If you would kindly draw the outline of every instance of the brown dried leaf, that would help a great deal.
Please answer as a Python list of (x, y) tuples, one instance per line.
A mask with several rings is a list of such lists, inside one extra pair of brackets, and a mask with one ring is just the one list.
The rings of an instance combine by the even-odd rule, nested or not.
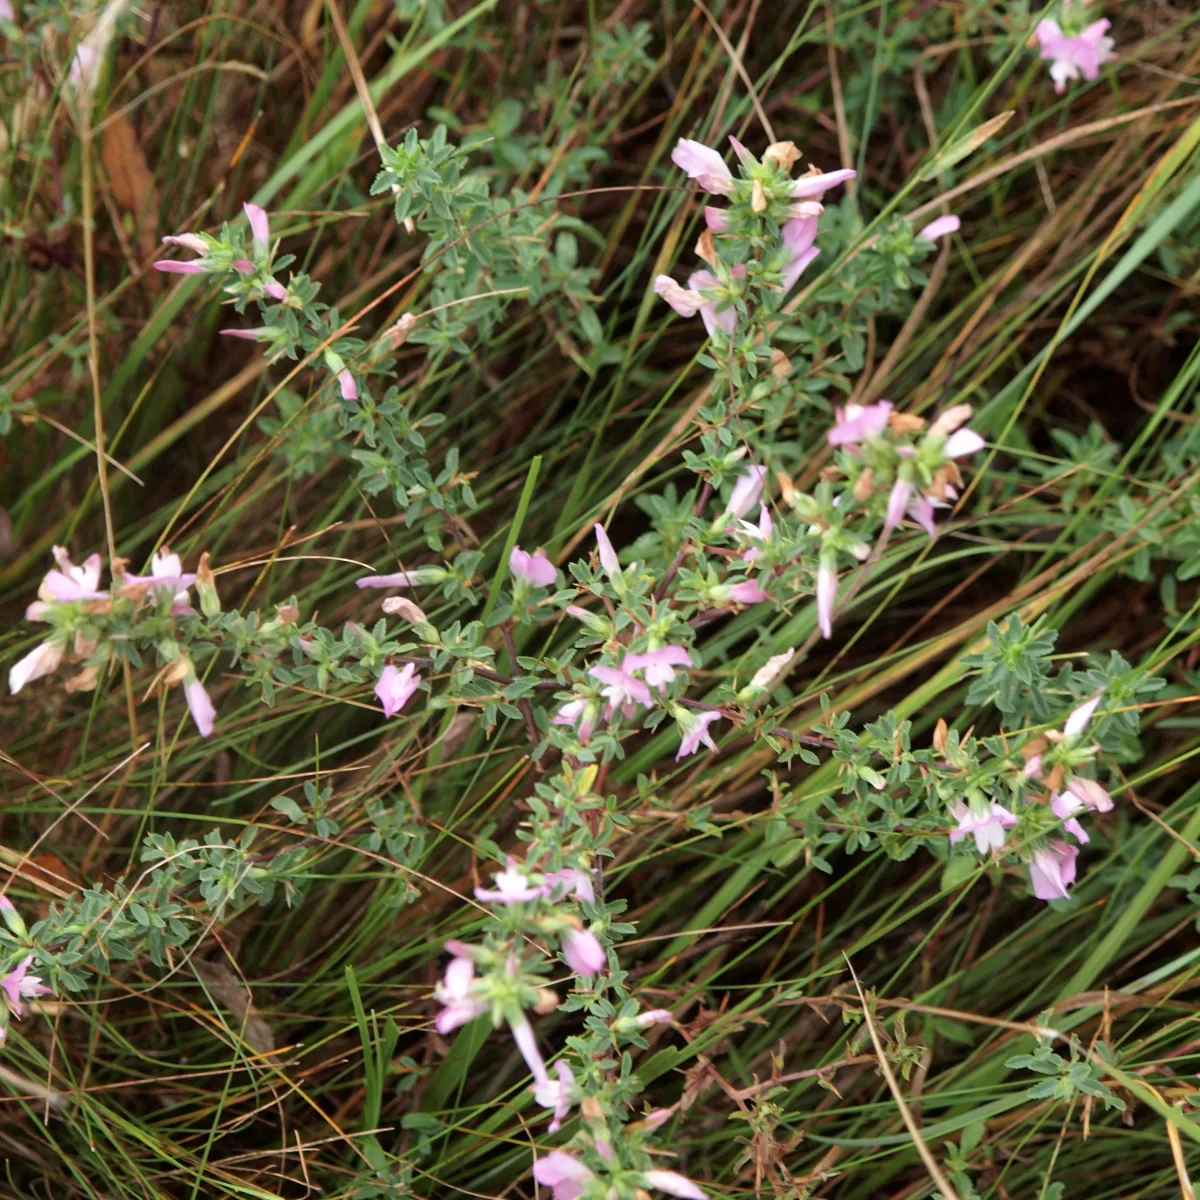
[(276, 1045), (273, 1031), (270, 1025), (255, 1013), (249, 988), (226, 963), (218, 960), (196, 960), (192, 961), (195, 971), (213, 997), (228, 1009), (235, 1019), (235, 1027), (240, 1027), (245, 1042), (254, 1051), (261, 1054), (273, 1051)]
[(153, 177), (132, 125), (124, 116), (117, 115), (105, 123), (102, 140), (102, 159), (116, 203), (122, 210), (131, 214), (135, 222), (139, 257), (147, 261), (154, 254), (157, 243), (157, 195)]

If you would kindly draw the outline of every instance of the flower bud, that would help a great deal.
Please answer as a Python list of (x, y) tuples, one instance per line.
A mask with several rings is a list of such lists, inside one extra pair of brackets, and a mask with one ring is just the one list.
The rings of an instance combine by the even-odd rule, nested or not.
[(944, 754), (947, 748), (948, 736), (948, 727), (944, 718), (939, 718), (935, 726), (932, 740), (933, 748), (940, 754)]
[(867, 500), (873, 493), (873, 469), (867, 466), (860, 473), (854, 484), (853, 491), (854, 498), (861, 503)]
[(533, 1010), (540, 1015), (547, 1015), (557, 1010), (560, 1001), (557, 993), (552, 989), (540, 986), (537, 990), (537, 1000)]
[(784, 378), (791, 373), (792, 365), (789, 359), (782, 351), (777, 348), (772, 348), (771, 355), (771, 372), (774, 377), (779, 378)]
[(18, 938), (24, 940), (28, 935), (27, 928), (23, 919), (11, 901), (4, 895), (0, 895), (0, 917), (11, 932)]
[(221, 606), (215, 583), (215, 577), (209, 565), (210, 556), (207, 551), (200, 555), (195, 585), (203, 614), (211, 618), (221, 613)]
[(65, 690), (70, 693), (82, 691), (91, 691), (95, 689), (98, 679), (99, 669), (94, 666), (88, 666), (65, 683)]
[(170, 687), (182, 682), (189, 676), (194, 673), (194, 669), (189, 659), (185, 657), (179, 657), (170, 663), (164, 670), (162, 674), (162, 682)]
[(294, 624), (299, 620), (300, 612), (299, 608), (295, 605), (291, 604), (282, 604), (277, 606), (277, 614), (278, 620), (285, 624)]
[(576, 605), (568, 605), (565, 610), (570, 615), (583, 624), (592, 632), (606, 638), (612, 636), (614, 631), (611, 621), (600, 615)]
[(763, 154), (764, 161), (770, 160), (779, 165), (785, 172), (789, 172), (801, 156), (800, 152), (793, 142), (788, 140), (773, 143), (767, 147)]
[(396, 350), (405, 344), (412, 328), (415, 324), (417, 319), (411, 312), (405, 312), (393, 325), (386, 330), (385, 335), (389, 340), (391, 349)]
[(893, 431), (899, 434), (914, 432), (918, 432), (924, 428), (926, 423), (924, 418), (916, 415), (897, 411), (893, 409), (889, 415), (888, 422)]
[(960, 404), (951, 407), (939, 415), (929, 427), (929, 435), (934, 436), (949, 436), (969, 419), (973, 411), (972, 406), (968, 404)]
[(767, 197), (761, 181), (755, 178), (752, 186), (751, 205), (752, 211), (760, 214), (766, 211), (768, 204)]
[(405, 597), (397, 596), (388, 596), (382, 602), (382, 610), (389, 615), (399, 615), (412, 624), (423, 624), (428, 622), (426, 615), (418, 605)]
[(590, 1125), (602, 1122), (607, 1118), (602, 1102), (595, 1095), (587, 1095), (582, 1098), (580, 1105), (581, 1114)]

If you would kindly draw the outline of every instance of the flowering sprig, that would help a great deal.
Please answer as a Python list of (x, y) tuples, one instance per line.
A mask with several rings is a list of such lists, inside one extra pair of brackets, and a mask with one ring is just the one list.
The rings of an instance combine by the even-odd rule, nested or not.
[(1080, 78), (1090, 81), (1098, 78), (1100, 67), (1114, 58), (1115, 40), (1106, 35), (1112, 23), (1106, 19), (1089, 20), (1089, 4), (1070, 0), (1064, 0), (1057, 18), (1043, 18), (1036, 26), (1034, 36), (1041, 58), (1051, 62), (1050, 74), (1058, 94), (1065, 93), (1067, 83)]

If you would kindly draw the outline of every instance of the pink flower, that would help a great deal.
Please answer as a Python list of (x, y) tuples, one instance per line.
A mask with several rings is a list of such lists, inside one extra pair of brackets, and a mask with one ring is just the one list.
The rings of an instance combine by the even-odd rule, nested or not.
[(16, 695), (27, 683), (54, 672), (60, 664), (65, 652), (65, 646), (49, 641), (40, 644), (18, 661), (9, 671), (8, 682), (11, 694)]
[(949, 214), (940, 217), (924, 226), (917, 234), (916, 238), (931, 241), (935, 241), (941, 237), (957, 232), (961, 225), (961, 220), (957, 215)]
[(768, 593), (760, 587), (756, 580), (746, 580), (730, 586), (728, 590), (728, 598), (734, 602), (740, 604), (749, 605), (761, 602), (768, 598)]
[(240, 273), (249, 275), (255, 273), (256, 269), (254, 265), (250, 260), (242, 258), (232, 260), (231, 267)]
[(1064, 727), (1064, 735), (1068, 737), (1081, 734), (1091, 719), (1104, 693), (1101, 692), (1077, 707), (1070, 713)]
[(575, 974), (583, 976), (598, 974), (604, 970), (607, 964), (607, 956), (601, 944), (594, 934), (587, 930), (579, 931), (571, 929), (563, 936), (562, 949), (564, 960)]
[(1066, 36), (1056, 20), (1044, 19), (1036, 26), (1035, 35), (1040, 45), (1040, 58), (1051, 61), (1051, 74), (1057, 94), (1065, 92), (1066, 82), (1082, 77), (1089, 81), (1097, 78), (1101, 66), (1113, 58), (1114, 39), (1105, 36), (1111, 24), (1107, 19), (1101, 19), (1089, 25), (1077, 36)]
[(627, 673), (639, 670), (643, 671), (643, 677), (650, 686), (662, 690), (676, 678), (675, 666), (693, 666), (690, 655), (686, 648), (673, 644), (668, 644), (660, 649), (640, 654), (626, 654), (623, 660), (621, 669)]
[(912, 491), (912, 484), (902, 478), (897, 478), (890, 492), (884, 522), (884, 530), (891, 530), (897, 526), (905, 514)]
[(840, 408), (835, 409), (835, 426), (827, 432), (827, 441), (832, 445), (854, 445), (877, 436), (886, 428), (893, 405), (887, 401), (880, 401), (871, 405), (848, 404), (844, 409)]
[(707, 303), (704, 297), (697, 292), (684, 287), (669, 275), (661, 274), (654, 278), (653, 290), (671, 306), (677, 314), (685, 318), (692, 318)]
[(183, 274), (207, 274), (210, 268), (199, 261), (158, 260), (152, 263), (153, 267), (161, 272)]
[(44, 601), (70, 602), (104, 598), (108, 594), (98, 589), (101, 571), (101, 558), (99, 554), (93, 554), (80, 566), (73, 565), (64, 547), (54, 546), (52, 552), (59, 569), (49, 571), (44, 577), (38, 591), (39, 598)]
[(1090, 839), (1074, 815), (1084, 810), (1086, 806), (1076, 797), (1069, 793), (1060, 794), (1054, 793), (1051, 797), (1051, 807), (1056, 816), (1063, 820), (1065, 830), (1075, 836), (1081, 844), (1087, 844)]
[(50, 989), (42, 985), (40, 976), (27, 975), (27, 970), (33, 960), (33, 955), (27, 955), (20, 964), (0, 979), (0, 986), (5, 994), (10, 1008), (15, 1016), (21, 1017), (23, 1012), (21, 1000), (34, 998), (49, 993)]
[(947, 440), (944, 447), (944, 452), (947, 457), (952, 458), (964, 457), (984, 449), (986, 444), (983, 438), (973, 430), (966, 428), (962, 428), (953, 433)]
[(510, 1020), (510, 1032), (535, 1081), (535, 1085), (542, 1086), (549, 1082), (548, 1075), (531, 1026), (522, 1013), (515, 1021)]
[(554, 1114), (547, 1132), (556, 1133), (571, 1110), (575, 1079), (571, 1066), (561, 1057), (554, 1066), (559, 1080), (547, 1079), (534, 1087), (535, 1099), (540, 1106), (554, 1109)]
[(150, 575), (142, 576), (125, 573), (122, 582), (132, 585), (151, 585), (156, 593), (169, 591), (172, 595), (172, 615), (184, 615), (192, 610), (187, 589), (194, 584), (197, 577), (194, 573), (183, 573), (180, 556), (171, 552), (165, 545), (162, 550), (152, 555)]
[(542, 886), (533, 886), (530, 880), (519, 868), (515, 859), (510, 857), (505, 870), (494, 874), (494, 880), (497, 886), (494, 890), (481, 888), (474, 888), (475, 897), (482, 902), (510, 904), (523, 902), (539, 898), (547, 894), (547, 889)]
[(383, 668), (374, 691), (382, 706), (386, 717), (391, 717), (398, 713), (417, 690), (421, 679), (412, 663), (406, 663), (401, 671), (389, 663)]
[(359, 395), (355, 379), (349, 370), (343, 370), (338, 373), (338, 381), (342, 398), (346, 400), (357, 400)]
[(725, 211), (716, 207), (706, 206), (703, 211), (707, 228), (714, 233), (724, 233), (728, 228), (728, 219)]
[(403, 571), (384, 575), (363, 577), (356, 580), (356, 586), (360, 588), (383, 588), (414, 587), (429, 582), (438, 581), (428, 577), (423, 569), (419, 568), (415, 571), (407, 572)]
[(182, 235), (166, 236), (161, 239), (162, 243), (178, 245), (201, 255), (208, 254), (208, 244), (204, 238), (196, 234), (187, 233)]
[[(553, 898), (561, 899), (565, 894), (573, 895), (575, 899), (591, 903), (595, 900), (594, 889), (590, 873), (576, 868), (564, 868), (558, 871), (545, 873), (543, 877), (545, 884), (549, 890), (547, 894)], [(561, 892), (559, 888), (566, 888)]]
[(1107, 790), (1095, 780), (1081, 776), (1073, 775), (1066, 784), (1066, 790), (1088, 808), (1096, 811), (1105, 812), (1111, 811), (1114, 806), (1113, 801)]
[(602, 524), (597, 523), (594, 528), (601, 566), (610, 579), (621, 572), (621, 568), (617, 554)]
[(456, 955), (447, 966), (443, 980), (435, 989), (433, 999), (444, 1006), (435, 1019), (435, 1025), (438, 1032), (444, 1035), (476, 1018), (487, 1010), (487, 1005), (473, 995), (475, 968), (470, 958)]
[(522, 579), (536, 587), (550, 587), (555, 584), (557, 577), (556, 568), (540, 548), (531, 554), (522, 550), (519, 545), (514, 547), (510, 554), (509, 561), (510, 570), (514, 577)]
[(1077, 848), (1062, 840), (1054, 840), (1048, 848), (1034, 851), (1030, 867), (1031, 881), (1036, 898), (1044, 900), (1067, 898), (1069, 885), (1075, 881)]
[(814, 245), (818, 227), (818, 219), (814, 216), (790, 220), (783, 227), (783, 241), (788, 253), (788, 262), (783, 272), (782, 285), (785, 292), (790, 290), (798, 280), (803, 272), (819, 254), (819, 249)]
[(249, 328), (223, 328), (218, 331), (220, 335), (255, 341), (270, 341), (275, 335), (274, 328), (266, 326)]
[(683, 733), (680, 746), (676, 756), (676, 761), (695, 753), (702, 743), (714, 752), (717, 748), (708, 727), (722, 717), (721, 712), (702, 712), (693, 717), (689, 717), (686, 723), (680, 722)]
[(791, 196), (797, 200), (821, 200), (827, 190), (856, 177), (856, 171), (849, 169), (840, 169), (830, 172), (807, 175), (793, 181), (791, 185)]
[[(773, 531), (773, 523), (768, 506), (764, 502), (760, 507), (759, 519), (757, 527), (744, 520), (740, 521), (737, 532), (758, 542), (765, 542), (769, 540)], [(741, 556), (745, 562), (751, 563), (757, 560), (761, 555), (761, 549), (755, 545), (741, 552)]]
[(261, 257), (266, 255), (270, 248), (269, 223), (268, 215), (264, 209), (258, 205), (249, 202), (242, 205), (250, 226), (255, 253)]
[(715, 150), (699, 142), (689, 139), (680, 139), (671, 154), (672, 161), (705, 190), (714, 194), (727, 194), (733, 188), (733, 176), (720, 154)]
[(595, 707), (592, 701), (585, 699), (577, 699), (564, 703), (552, 719), (552, 724), (574, 726), (581, 744), (587, 745), (594, 731), (596, 716)]
[(740, 475), (736, 481), (727, 506), (727, 512), (738, 518), (744, 517), (758, 501), (764, 486), (767, 470), (766, 466), (750, 465), (747, 471)]
[(818, 624), (823, 637), (829, 639), (832, 635), (832, 622), (837, 593), (837, 574), (832, 566), (822, 561), (819, 567), (817, 580), (816, 593)]
[(213, 733), (215, 709), (208, 694), (203, 685), (193, 673), (184, 679), (183, 689), (186, 701), (193, 720), (202, 736), (207, 737)]
[[(716, 329), (720, 329), (728, 335), (732, 335), (735, 327), (737, 315), (735, 308), (726, 301), (704, 300), (699, 311), (709, 337), (713, 336)], [(710, 272), (702, 269), (693, 273), (688, 280), (688, 288), (698, 295), (699, 289), (713, 289), (721, 286), (720, 280)], [(731, 275), (736, 278), (743, 277), (746, 273), (745, 265), (739, 265), (731, 270)]]
[(566, 1151), (554, 1150), (536, 1160), (533, 1165), (533, 1176), (539, 1184), (551, 1188), (554, 1200), (578, 1200), (594, 1176), (591, 1170)]
[(954, 814), (958, 820), (957, 828), (950, 832), (950, 841), (953, 845), (969, 834), (973, 835), (978, 853), (985, 854), (992, 850), (999, 851), (1004, 845), (1006, 829), (1016, 824), (1017, 818), (1012, 812), (998, 803), (990, 802), (986, 814), (982, 815), (965, 804), (958, 805)]
[(668, 1170), (655, 1169), (642, 1172), (643, 1183), (648, 1187), (653, 1188), (684, 1200), (706, 1200), (706, 1193), (690, 1179), (676, 1172)]
[(934, 502), (922, 493), (917, 492), (912, 499), (908, 508), (908, 513), (911, 518), (924, 529), (930, 538), (936, 538), (937, 531), (933, 516)]
[(619, 709), (628, 719), (636, 716), (636, 705), (650, 706), (653, 702), (651, 693), (646, 683), (628, 674), (625, 670), (612, 667), (598, 666), (590, 669), (588, 673), (605, 685), (601, 689), (601, 694), (608, 699), (606, 717), (610, 718)]

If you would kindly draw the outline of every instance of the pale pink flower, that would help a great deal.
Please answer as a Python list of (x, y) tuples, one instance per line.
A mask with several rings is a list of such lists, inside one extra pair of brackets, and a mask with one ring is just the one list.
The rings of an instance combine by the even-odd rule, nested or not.
[(193, 720), (202, 736), (207, 737), (213, 733), (215, 709), (207, 692), (197, 677), (193, 674), (184, 679), (183, 689), (186, 701)]
[(661, 274), (654, 278), (653, 290), (671, 306), (677, 314), (685, 318), (693, 318), (707, 302), (703, 296), (689, 288), (685, 288), (669, 275)]
[(18, 661), (9, 671), (8, 682), (11, 694), (16, 695), (27, 683), (54, 672), (60, 665), (65, 652), (65, 646), (48, 641), (40, 644)]
[(620, 710), (628, 718), (635, 717), (638, 704), (649, 706), (653, 703), (652, 695), (647, 684), (619, 668), (600, 666), (590, 668), (588, 674), (602, 682), (601, 694), (607, 698), (608, 702), (606, 717), (611, 718), (616, 711)]
[(671, 154), (672, 161), (705, 190), (714, 194), (728, 194), (733, 188), (733, 176), (720, 154), (712, 148), (691, 139), (680, 139)]
[(357, 400), (359, 395), (355, 379), (348, 369), (344, 369), (338, 373), (338, 378), (340, 393), (343, 399), (348, 400)]
[(509, 568), (514, 577), (520, 578), (536, 587), (550, 587), (555, 584), (557, 577), (556, 568), (540, 548), (532, 554), (522, 550), (519, 545), (513, 547), (509, 559)]
[(821, 200), (827, 190), (856, 177), (856, 171), (851, 169), (841, 169), (830, 172), (803, 176), (791, 182), (791, 195), (794, 200)]
[(673, 1013), (669, 1010), (661, 1009), (654, 1009), (640, 1013), (636, 1018), (636, 1022), (639, 1029), (645, 1029), (660, 1023), (670, 1023), (674, 1021)]
[(1091, 719), (1104, 693), (1101, 692), (1077, 707), (1070, 713), (1064, 727), (1064, 735), (1068, 737), (1081, 734)]
[(641, 1129), (648, 1132), (653, 1131), (665, 1124), (675, 1115), (676, 1107), (660, 1108), (649, 1111), (637, 1124)]
[(438, 1032), (443, 1035), (462, 1025), (469, 1023), (487, 1010), (487, 1005), (474, 995), (475, 966), (471, 959), (463, 956), (455, 956), (447, 966), (443, 980), (435, 989), (433, 999), (444, 1006), (435, 1019), (435, 1025)]
[(606, 574), (611, 578), (621, 572), (621, 568), (617, 554), (602, 524), (597, 523), (594, 527), (601, 565)]
[(702, 744), (714, 751), (718, 750), (708, 727), (712, 724), (721, 719), (722, 714), (718, 712), (701, 712), (689, 718), (686, 724), (681, 722), (682, 737), (680, 746), (676, 756), (676, 761), (695, 753)]
[(750, 465), (747, 471), (741, 474), (735, 482), (727, 507), (727, 512), (738, 518), (744, 517), (758, 501), (764, 486), (767, 470), (766, 466)]
[(360, 588), (381, 588), (414, 587), (429, 581), (424, 577), (422, 569), (410, 572), (404, 571), (382, 575), (363, 577), (356, 580), (356, 586)]
[(639, 654), (625, 654), (621, 669), (625, 672), (642, 671), (645, 681), (652, 687), (662, 690), (676, 678), (675, 666), (692, 666), (692, 660), (686, 648), (673, 644), (669, 644), (659, 649)]
[(510, 1032), (536, 1083), (540, 1087), (548, 1082), (548, 1075), (531, 1026), (522, 1013), (514, 1020), (510, 1020)]
[(85, 41), (78, 44), (72, 59), (69, 71), (69, 79), (73, 87), (85, 97), (94, 92), (99, 78), (101, 58), (100, 51), (94, 46)]
[(1084, 805), (1088, 808), (1096, 811), (1105, 812), (1111, 811), (1114, 806), (1113, 800), (1107, 790), (1095, 780), (1074, 774), (1066, 783), (1066, 789)]
[(942, 237), (956, 232), (960, 229), (961, 221), (957, 215), (949, 214), (937, 218), (923, 227), (917, 234), (917, 238), (931, 241), (935, 241)]
[(532, 1173), (538, 1183), (552, 1190), (553, 1200), (578, 1200), (594, 1176), (593, 1172), (571, 1154), (564, 1151), (554, 1150), (535, 1160)]
[(225, 328), (218, 330), (219, 335), (230, 336), (244, 340), (259, 341), (269, 341), (275, 336), (274, 329), (268, 326), (241, 328)]
[(820, 250), (814, 245), (818, 227), (818, 221), (816, 216), (792, 219), (785, 224), (783, 230), (783, 242), (788, 252), (788, 262), (783, 272), (782, 286), (785, 292), (792, 288), (808, 265), (818, 256)]
[(256, 270), (255, 265), (248, 259), (241, 258), (232, 260), (231, 266), (235, 270), (242, 274), (254, 274)]
[(1039, 752), (1030, 757), (1023, 767), (1023, 774), (1025, 778), (1029, 778), (1040, 779), (1043, 772), (1043, 755)]
[(553, 724), (564, 725), (575, 727), (580, 743), (584, 745), (588, 744), (594, 731), (597, 716), (596, 707), (591, 700), (583, 699), (576, 699), (564, 703), (551, 720)]
[(1054, 840), (1047, 848), (1034, 851), (1030, 865), (1030, 875), (1035, 897), (1046, 900), (1068, 898), (1068, 886), (1075, 881), (1077, 848), (1062, 840)]
[(270, 248), (269, 223), (268, 215), (262, 207), (256, 204), (247, 202), (243, 206), (251, 230), (254, 248), (257, 255), (262, 256), (267, 254)]
[(548, 1127), (548, 1133), (556, 1133), (571, 1110), (573, 1100), (575, 1077), (570, 1065), (561, 1057), (555, 1064), (555, 1069), (558, 1076), (557, 1080), (547, 1079), (534, 1086), (535, 1099), (540, 1106), (554, 1109), (554, 1115)]
[(832, 622), (837, 593), (837, 574), (832, 566), (822, 561), (819, 567), (816, 588), (816, 597), (819, 628), (824, 638), (832, 637)]
[(770, 657), (764, 665), (753, 676), (746, 690), (750, 692), (761, 692), (773, 686), (791, 661), (796, 652), (795, 647), (784, 652)]
[(682, 1200), (706, 1200), (706, 1193), (690, 1179), (674, 1171), (657, 1169), (642, 1172), (643, 1183), (648, 1187), (665, 1192)]
[[(733, 305), (725, 301), (704, 300), (699, 312), (710, 338), (718, 328), (728, 335), (732, 335), (736, 323), (737, 313)], [(688, 289), (697, 294), (700, 289), (713, 289), (721, 286), (720, 280), (710, 272), (702, 269), (695, 272), (688, 278)], [(746, 275), (746, 267), (740, 264), (732, 269), (731, 274), (735, 279)], [(718, 304), (722, 306), (718, 312)]]
[(835, 426), (827, 432), (827, 441), (832, 445), (853, 445), (878, 436), (887, 426), (892, 405), (889, 401), (880, 401), (871, 405), (848, 404), (845, 408), (835, 408)]
[(1056, 20), (1044, 18), (1034, 30), (1040, 47), (1040, 58), (1051, 61), (1051, 74), (1057, 94), (1065, 91), (1066, 83), (1081, 77), (1090, 81), (1097, 78), (1101, 66), (1113, 58), (1114, 40), (1106, 35), (1111, 23), (1104, 18), (1089, 25), (1076, 36), (1066, 36)]
[(50, 989), (42, 985), (41, 976), (27, 975), (27, 970), (33, 960), (33, 955), (27, 955), (20, 964), (0, 979), (0, 985), (6, 996), (9, 1007), (15, 1016), (21, 1017), (23, 1012), (21, 1001), (50, 993)]
[(1085, 810), (1087, 806), (1072, 793), (1053, 793), (1051, 797), (1051, 807), (1054, 814), (1063, 820), (1065, 830), (1074, 835), (1081, 844), (1086, 844), (1091, 840), (1076, 818), (1076, 814)]
[[(773, 523), (768, 506), (764, 502), (760, 507), (759, 521), (756, 526), (744, 520), (739, 521), (739, 526), (737, 532), (758, 542), (765, 542), (769, 540), (773, 531)], [(749, 564), (755, 561), (761, 556), (761, 547), (753, 546), (741, 552), (742, 559)]]
[(160, 240), (166, 244), (175, 244), (199, 254), (204, 255), (208, 253), (208, 244), (204, 238), (196, 234), (186, 233), (182, 235), (165, 236)]
[(703, 211), (707, 228), (714, 233), (722, 233), (728, 230), (728, 218), (725, 210), (710, 206), (706, 206)]
[(937, 531), (933, 515), (935, 504), (923, 493), (918, 492), (913, 497), (908, 508), (908, 513), (911, 518), (924, 529), (930, 538), (936, 538)]
[(564, 934), (562, 942), (563, 958), (574, 973), (581, 976), (594, 975), (604, 971), (607, 963), (607, 957), (602, 945), (593, 933), (587, 930), (579, 931), (571, 929)]
[(946, 456), (953, 459), (973, 454), (985, 448), (986, 443), (979, 434), (968, 428), (962, 428), (950, 435), (945, 444), (943, 451)]
[(183, 274), (207, 274), (210, 268), (200, 261), (159, 260), (152, 263), (153, 268), (161, 272)]
[(412, 663), (406, 663), (401, 671), (390, 663), (383, 668), (374, 691), (382, 706), (386, 717), (391, 717), (398, 713), (417, 690), (422, 679)]
[(884, 522), (884, 530), (891, 530), (897, 526), (907, 510), (912, 491), (912, 484), (902, 478), (897, 478), (890, 492)]
[(272, 298), (278, 301), (284, 301), (288, 295), (287, 289), (284, 285), (273, 279), (263, 281), (262, 288), (265, 293)]
[(514, 859), (509, 857), (505, 871), (494, 873), (495, 889), (474, 888), (475, 898), (482, 902), (510, 904), (524, 902), (539, 898), (547, 894), (547, 889), (543, 886), (534, 886), (526, 875), (522, 872)]
[(740, 604), (749, 605), (761, 602), (768, 598), (768, 593), (760, 587), (756, 580), (746, 580), (733, 585), (728, 588), (728, 598), (734, 602)]
[(52, 551), (59, 569), (49, 571), (44, 577), (38, 591), (39, 598), (44, 601), (70, 602), (105, 598), (107, 594), (98, 588), (101, 571), (101, 558), (99, 554), (90, 555), (80, 567), (72, 563), (64, 547), (55, 546)]
[(122, 582), (132, 585), (151, 585), (156, 592), (170, 591), (172, 595), (172, 615), (184, 615), (192, 611), (189, 599), (188, 588), (194, 584), (197, 577), (194, 573), (183, 573), (180, 556), (172, 552), (166, 546), (152, 556), (150, 573), (144, 576), (125, 574)]
[(985, 854), (992, 850), (1001, 851), (1005, 840), (1005, 830), (1016, 824), (1018, 818), (1005, 807), (995, 802), (990, 802), (986, 814), (980, 814), (966, 804), (959, 804), (954, 811), (958, 824), (949, 836), (952, 845), (968, 835), (973, 835), (978, 853)]
[[(553, 898), (561, 898), (568, 894), (573, 895), (575, 899), (591, 903), (595, 901), (594, 887), (589, 873), (577, 868), (564, 868), (558, 871), (545, 873), (543, 877), (545, 883), (550, 890), (548, 894)], [(564, 886), (566, 891), (560, 891)]]

